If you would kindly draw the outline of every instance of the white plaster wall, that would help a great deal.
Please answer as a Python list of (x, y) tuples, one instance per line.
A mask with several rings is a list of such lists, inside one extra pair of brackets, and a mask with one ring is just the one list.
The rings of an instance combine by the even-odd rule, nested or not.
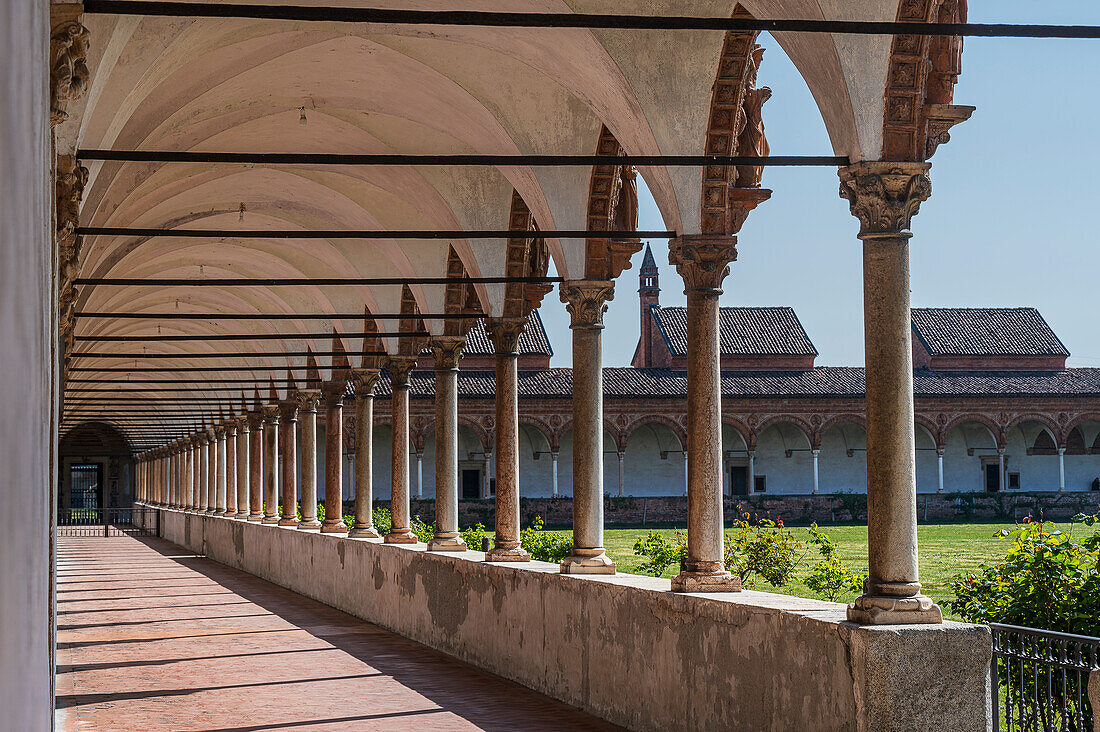
[[(630, 496), (655, 496), (684, 495), (685, 467), (683, 449), (677, 436), (666, 425), (641, 425), (630, 436), (627, 442), (624, 467), (625, 479), (624, 494)], [(664, 460), (660, 455), (662, 450), (668, 453)], [(617, 474), (611, 475), (617, 482)]]
[(54, 489), (49, 473), (54, 453), (51, 384), (53, 370), (51, 348), (55, 320), (52, 266), (50, 152), (48, 102), (48, 4), (42, 0), (0, 2), (0, 372), (5, 386), (0, 395), (0, 558), (0, 695), (4, 729), (34, 732), (51, 729), (53, 715), (50, 540), (51, 532), (50, 495)]
[[(821, 450), (819, 457), (819, 493), (866, 493), (866, 441), (864, 429), (855, 424), (842, 424), (829, 429), (822, 437)], [(852, 449), (851, 458), (847, 453), (847, 449)]]
[[(807, 439), (799, 429), (789, 424), (782, 423), (768, 427), (758, 438), (755, 463), (755, 476), (767, 476), (766, 489), (767, 494), (809, 494), (812, 490), (813, 479), (812, 468), (812, 457)], [(794, 449), (790, 458), (786, 457), (786, 449)]]
[[(553, 492), (553, 462), (546, 438), (532, 428), (521, 425), (519, 436), (519, 476), (521, 496), (550, 497)], [(559, 454), (559, 490), (561, 486), (561, 473), (562, 467)], [(535, 459), (536, 451), (541, 454)]]
[[(926, 430), (918, 426), (916, 430), (915, 440), (916, 450), (916, 484), (918, 493), (935, 493), (939, 490), (938, 459), (934, 439)], [(944, 490), (949, 490), (946, 486)]]
[[(981, 467), (981, 456), (996, 456), (996, 445), (993, 437), (982, 424), (966, 423), (951, 430), (946, 438), (944, 461), (944, 470), (945, 492), (980, 491), (984, 490), (984, 478)], [(973, 456), (966, 453), (971, 447), (974, 451)]]

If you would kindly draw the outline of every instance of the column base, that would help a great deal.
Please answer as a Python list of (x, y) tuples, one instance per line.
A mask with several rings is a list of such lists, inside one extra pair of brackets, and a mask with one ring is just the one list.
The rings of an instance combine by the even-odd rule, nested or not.
[(427, 544), (427, 551), (446, 552), (457, 552), (466, 551), (468, 548), (463, 539), (457, 534), (451, 535), (447, 534), (437, 535)]
[(585, 574), (612, 575), (616, 573), (616, 565), (606, 554), (602, 547), (591, 549), (582, 549), (577, 553), (562, 560), (560, 564), (560, 574)]
[(740, 577), (724, 570), (719, 572), (703, 572), (683, 571), (671, 579), (671, 588), (673, 592), (693, 593), (738, 592), (743, 591)]
[(226, 515), (226, 511), (222, 510), (216, 510), (213, 515), (218, 516), (224, 516)]
[(236, 511), (227, 511), (221, 515), (225, 516), (223, 517), (230, 518), (236, 518), (237, 514)]
[(373, 525), (359, 525), (357, 524), (352, 527), (348, 534), (349, 538), (372, 539), (382, 538)]
[(420, 542), (415, 534), (409, 529), (398, 529), (385, 535), (384, 539), (384, 543), (391, 544), (415, 544)]
[(299, 523), (298, 518), (281, 518), (278, 523), (279, 526), (290, 527), (296, 527)]
[(518, 546), (516, 547), (495, 547), (485, 554), (485, 562), (527, 562), (531, 561), (531, 556), (527, 551)]
[(276, 516), (277, 517), (264, 517), (261, 521), (262, 524), (271, 525), (277, 525), (280, 519)]
[(348, 529), (345, 523), (341, 520), (337, 522), (331, 522), (327, 520), (322, 524), (321, 533), (326, 534), (347, 534)]
[(863, 595), (847, 607), (847, 621), (863, 625), (941, 624), (943, 620), (940, 608), (928, 597), (922, 594), (904, 597), (881, 595)]
[(249, 522), (262, 523), (263, 517), (262, 515), (251, 514), (245, 519)]
[(315, 519), (311, 520), (305, 520), (298, 522), (296, 527), (298, 530), (309, 531), (320, 531), (322, 527), (321, 523)]

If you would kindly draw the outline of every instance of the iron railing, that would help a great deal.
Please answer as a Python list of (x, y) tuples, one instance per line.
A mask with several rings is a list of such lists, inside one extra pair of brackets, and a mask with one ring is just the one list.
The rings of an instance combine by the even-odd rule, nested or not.
[(1100, 732), (1093, 729), (1093, 716), (1088, 697), (1089, 674), (1100, 668), (1100, 638), (1076, 635), (1001, 624), (990, 624), (993, 643), (993, 662), (991, 670), (994, 728), (998, 732)]
[(57, 535), (65, 537), (104, 537), (130, 535), (147, 536), (159, 536), (159, 512), (154, 508), (130, 507), (105, 509), (85, 508), (75, 508), (59, 511), (57, 522)]

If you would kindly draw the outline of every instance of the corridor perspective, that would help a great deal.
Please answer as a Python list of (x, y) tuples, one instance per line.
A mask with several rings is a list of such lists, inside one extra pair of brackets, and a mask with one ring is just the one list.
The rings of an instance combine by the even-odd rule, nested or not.
[(262, 730), (544, 730), (613, 730), (619, 728), (399, 636), (264, 581), (200, 557), (157, 538), (61, 537), (58, 552), (58, 729), (91, 730), (258, 732)]

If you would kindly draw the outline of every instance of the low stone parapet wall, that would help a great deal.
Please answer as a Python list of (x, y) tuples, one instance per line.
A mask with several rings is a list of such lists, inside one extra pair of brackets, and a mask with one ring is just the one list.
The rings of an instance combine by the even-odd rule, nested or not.
[[(917, 498), (918, 521), (925, 522), (981, 520), (1015, 521), (1026, 517), (1065, 520), (1079, 513), (1091, 514), (1100, 511), (1100, 492), (1032, 493), (975, 493), (919, 494)], [(737, 511), (738, 506), (756, 517), (781, 518), (787, 523), (821, 523), (866, 522), (866, 494), (773, 495), (759, 494), (725, 500), (727, 522)], [(604, 518), (606, 526), (686, 525), (686, 497), (609, 497), (605, 499)], [(570, 526), (572, 521), (572, 498), (521, 498), (521, 520), (524, 526), (529, 525), (535, 516), (541, 516), (548, 526)], [(490, 529), (494, 524), (495, 508), (493, 499), (460, 501), (460, 524), (466, 527), (481, 522)], [(413, 514), (430, 523), (434, 516), (434, 502), (430, 500), (414, 500), (411, 504)], [(381, 501), (376, 504), (387, 508), (389, 502)]]
[(668, 579), (624, 575), (597, 577), (562, 576), (552, 564), (487, 565), (481, 552), (427, 553), (422, 546), (390, 545), (175, 511), (162, 511), (161, 532), (166, 540), (349, 613), (626, 727), (642, 730), (985, 730), (991, 727), (988, 675), (992, 647), (988, 627), (964, 624), (863, 628), (846, 623), (843, 605), (751, 591), (716, 595), (671, 594)]

